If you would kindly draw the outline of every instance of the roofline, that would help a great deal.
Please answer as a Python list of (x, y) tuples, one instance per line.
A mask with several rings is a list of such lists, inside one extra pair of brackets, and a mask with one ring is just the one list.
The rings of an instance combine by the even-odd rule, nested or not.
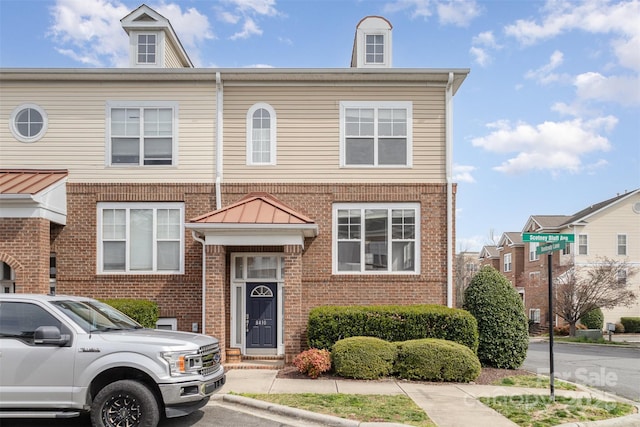
[(567, 221), (560, 226), (564, 228), (573, 225), (577, 225), (590, 217), (599, 213), (619, 203), (636, 194), (640, 193), (640, 187), (639, 189), (633, 190), (621, 195), (611, 202), (594, 211), (579, 217), (571, 217), (571, 221)]

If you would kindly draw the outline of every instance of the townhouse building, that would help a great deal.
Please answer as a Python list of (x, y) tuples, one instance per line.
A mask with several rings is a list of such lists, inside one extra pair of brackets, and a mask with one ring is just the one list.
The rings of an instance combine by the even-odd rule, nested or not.
[(5, 125), (0, 128), (0, 289), (4, 292), (54, 292), (104, 298), (140, 298), (155, 301), (160, 309), (159, 326), (216, 335), (225, 348), (239, 348), (242, 354), (277, 356), (289, 361), (305, 346), (307, 314), (315, 306), (429, 303), (454, 306), (455, 184), (452, 180), (452, 102), (469, 69), (404, 69), (392, 67), (392, 26), (384, 17), (370, 16), (357, 23), (350, 67), (342, 69), (195, 69), (167, 18), (143, 4), (120, 21), (130, 40), (130, 68), (120, 69), (0, 69), (0, 114)]

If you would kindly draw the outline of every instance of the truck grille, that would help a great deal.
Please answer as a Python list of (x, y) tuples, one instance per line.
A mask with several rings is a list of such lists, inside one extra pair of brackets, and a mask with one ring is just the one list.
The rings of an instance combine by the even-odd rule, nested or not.
[(200, 347), (199, 352), (202, 358), (202, 368), (199, 373), (204, 376), (210, 375), (219, 369), (220, 365), (221, 358), (220, 349), (218, 344), (213, 344)]

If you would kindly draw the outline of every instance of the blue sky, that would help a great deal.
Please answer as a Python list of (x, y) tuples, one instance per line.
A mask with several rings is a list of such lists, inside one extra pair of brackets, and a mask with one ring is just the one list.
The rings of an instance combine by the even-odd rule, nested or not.
[[(640, 187), (640, 0), (631, 1), (407, 0), (370, 1), (326, 0), (172, 0), (147, 0), (147, 4), (169, 19), (194, 63), (199, 67), (348, 68), (356, 24), (366, 15), (382, 15), (393, 24), (393, 66), (397, 68), (471, 68), (471, 72), (454, 99), (454, 157), (457, 194), (457, 250), (478, 250), (505, 232), (521, 230), (530, 215), (574, 213), (594, 203)], [(138, 0), (0, 0), (0, 67), (121, 67), (127, 64), (127, 38), (118, 21), (142, 3)]]

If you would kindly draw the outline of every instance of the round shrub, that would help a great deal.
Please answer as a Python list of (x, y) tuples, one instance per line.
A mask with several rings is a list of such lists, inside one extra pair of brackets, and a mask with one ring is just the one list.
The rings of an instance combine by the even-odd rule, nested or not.
[(474, 380), (480, 375), (481, 367), (479, 359), (468, 347), (451, 341), (427, 338), (396, 343), (399, 349), (394, 369), (399, 378), (433, 381), (469, 382)]
[(392, 371), (393, 363), (396, 356), (396, 345), (378, 338), (372, 337), (349, 337), (334, 343), (331, 354), (335, 373), (340, 376), (358, 379), (374, 379), (389, 375)]
[(473, 278), (465, 291), (464, 306), (476, 319), (478, 325), (479, 343), (477, 354), (480, 361), (483, 365), (499, 368), (514, 369), (520, 367), (525, 360), (529, 341), (528, 332), (528, 321), (525, 315), (523, 303), (516, 290), (504, 276), (491, 266), (484, 266)]
[(580, 318), (580, 322), (588, 329), (595, 329), (602, 330), (604, 325), (604, 316), (600, 308), (596, 308), (586, 313)]

